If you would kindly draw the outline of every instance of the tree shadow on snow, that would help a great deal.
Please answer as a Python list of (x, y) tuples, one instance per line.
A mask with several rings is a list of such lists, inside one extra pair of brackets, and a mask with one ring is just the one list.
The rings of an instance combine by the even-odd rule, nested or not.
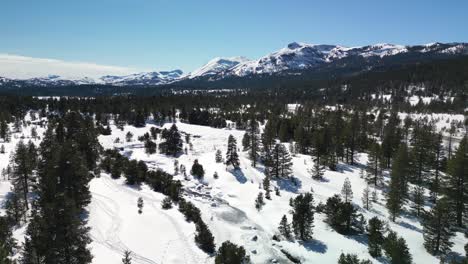
[(303, 242), (299, 242), (303, 247), (310, 251), (313, 251), (321, 254), (325, 254), (327, 251), (328, 247), (322, 241), (314, 239), (315, 240)]
[(417, 232), (422, 233), (422, 230), (419, 228), (407, 222), (401, 221), (400, 221), (396, 223), (403, 227)]
[(462, 263), (462, 262), (464, 258), (460, 253), (451, 251), (453, 252), (448, 253), (445, 260), (449, 262), (447, 263)]
[(245, 175), (241, 169), (235, 169), (230, 171), (233, 176), (235, 176), (235, 177), (239, 183), (244, 184), (247, 182), (247, 179)]
[(345, 235), (345, 237), (353, 240), (357, 242), (366, 246), (368, 245), (368, 237), (364, 234), (356, 234), (354, 235)]
[(356, 167), (353, 165), (346, 164), (342, 163), (338, 163), (336, 166), (336, 171), (341, 173), (348, 172), (354, 172), (354, 169), (352, 169)]
[(276, 182), (279, 189), (285, 191), (293, 193), (298, 193), (298, 192), (302, 187), (302, 181), (299, 179), (295, 177), (293, 177), (289, 179), (275, 179)]

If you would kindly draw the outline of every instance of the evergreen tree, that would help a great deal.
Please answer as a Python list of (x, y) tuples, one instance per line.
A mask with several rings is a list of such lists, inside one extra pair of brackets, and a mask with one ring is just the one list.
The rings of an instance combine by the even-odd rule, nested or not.
[(398, 217), (402, 209), (403, 204), (405, 201), (407, 190), (406, 179), (408, 171), (408, 161), (406, 145), (405, 144), (401, 144), (396, 157), (392, 164), (391, 177), (390, 181), (386, 207), (389, 211), (392, 221), (395, 221), (395, 218)]
[(380, 145), (376, 143), (373, 143), (370, 148), (366, 170), (367, 172), (367, 183), (372, 184), (376, 187), (380, 186), (381, 182), (382, 182), (382, 178), (380, 166), (380, 160), (381, 154)]
[(239, 157), (237, 151), (237, 144), (236, 140), (233, 135), (230, 135), (228, 139), (227, 151), (226, 156), (226, 161), (225, 161), (227, 166), (231, 165), (235, 168), (237, 169), (239, 166)]
[(351, 203), (342, 201), (339, 195), (335, 195), (328, 198), (324, 208), (324, 211), (326, 215), (326, 222), (334, 229), (339, 233), (348, 234), (352, 231), (352, 228), (357, 224), (356, 217), (357, 219), (356, 213), (356, 209)]
[(124, 258), (122, 260), (122, 264), (131, 264), (131, 260), (132, 260), (131, 256), (132, 252), (127, 250), (124, 253)]
[(367, 185), (365, 189), (363, 191), (362, 200), (363, 206), (366, 210), (370, 210), (372, 207), (372, 200), (369, 186)]
[(220, 149), (218, 149), (216, 150), (215, 159), (216, 163), (221, 163), (223, 158), (222, 157), (222, 153)]
[(8, 123), (4, 120), (0, 120), (0, 138), (2, 138), (5, 142), (9, 142), (9, 130)]
[(382, 256), (381, 252), (383, 243), (384, 243), (384, 239), (385, 225), (383, 221), (376, 217), (374, 217), (369, 220), (368, 227), (368, 247), (369, 253), (372, 257), (376, 258)]
[(455, 154), (451, 160), (449, 160), (448, 169), (448, 173), (447, 187), (446, 194), (449, 200), (449, 204), (452, 209), (455, 213), (455, 217), (457, 225), (461, 227), (463, 226), (463, 220), (466, 213), (466, 209), (468, 206), (468, 164), (467, 137), (465, 136), (460, 142)]
[(271, 153), (270, 159), (268, 161), (265, 165), (266, 167), (267, 173), (270, 177), (275, 178), (290, 178), (292, 171), (292, 159), (287, 149), (283, 144), (280, 143), (275, 145)]
[(195, 241), (201, 249), (207, 253), (211, 254), (215, 252), (215, 249), (214, 238), (207, 225), (200, 219), (196, 222), (196, 230)]
[(133, 132), (132, 134), (129, 130), (129, 132), (127, 132), (126, 136), (126, 140), (127, 142), (131, 142), (133, 138)]
[(200, 179), (203, 178), (205, 173), (203, 167), (198, 161), (198, 159), (196, 159), (195, 161), (194, 159), (194, 164), (192, 166), (190, 173), (194, 176)]
[(146, 140), (144, 144), (145, 152), (148, 154), (152, 154), (156, 153), (156, 149), (157, 147), (156, 143), (149, 139), (147, 140)]
[(372, 264), (372, 262), (368, 260), (360, 260), (356, 254), (347, 254), (341, 253), (341, 254), (338, 260), (338, 264)]
[(255, 200), (255, 207), (259, 212), (262, 209), (265, 204), (263, 197), (263, 193), (261, 192), (260, 192)]
[(441, 190), (441, 182), (440, 175), (442, 160), (443, 154), (444, 156), (443, 149), (443, 140), (442, 142), (443, 137), (442, 133), (439, 133), (434, 141), (434, 149), (435, 153), (432, 168), (433, 166), (433, 170), (432, 177), (430, 187), (430, 193), (431, 201), (435, 203)]
[(310, 173), (311, 173), (313, 179), (318, 180), (323, 180), (323, 177), (325, 169), (324, 166), (319, 163), (320, 162), (315, 161), (313, 165), (313, 167)]
[(412, 264), (412, 257), (409, 251), (409, 249), (404, 238), (398, 236), (395, 231), (390, 231), (384, 241), (383, 247), (385, 254), (389, 259), (391, 264)]
[(215, 179), (218, 179), (219, 177), (218, 173), (215, 171), (213, 175), (214, 180)]
[(245, 151), (250, 149), (250, 145), (251, 141), (250, 134), (246, 132), (243, 136), (242, 141), (243, 150)]
[(144, 202), (143, 200), (140, 196), (137, 201), (138, 213), (141, 214), (142, 214), (142, 213)]
[(283, 215), (283, 216), (280, 222), (278, 229), (280, 234), (285, 238), (289, 240), (290, 238), (291, 240), (291, 228), (289, 223), (288, 222), (286, 215)]
[(20, 202), (24, 207), (25, 212), (29, 208), (28, 203), (28, 196), (33, 180), (34, 182), (33, 174), (33, 170), (35, 166), (35, 161), (33, 160), (36, 156), (35, 150), (30, 151), (23, 141), (19, 141), (16, 147), (15, 153), (12, 159), (13, 168), (12, 173), (12, 182), (14, 187), (14, 191), (17, 192)]
[(252, 119), (249, 123), (246, 131), (242, 140), (242, 144), (244, 149), (244, 151), (248, 150), (249, 158), (250, 158), (252, 162), (252, 166), (254, 166), (255, 167), (259, 158), (260, 142), (258, 123), (256, 120)]
[(417, 216), (421, 216), (421, 212), (422, 214), (424, 210), (425, 197), (424, 194), (425, 188), (421, 186), (415, 186), (413, 189), (412, 198), (413, 202), (412, 207), (415, 211)]
[(381, 148), (382, 158), (382, 167), (389, 168), (395, 152), (397, 151), (401, 141), (401, 132), (399, 128), (400, 120), (396, 112), (392, 112), (388, 120), (388, 122), (385, 126), (383, 130), (382, 143)]
[(353, 193), (350, 181), (349, 182), (349, 178), (346, 178), (342, 187), (341, 193), (342, 197), (343, 198), (345, 203), (351, 202), (353, 198)]
[(174, 157), (182, 151), (183, 141), (182, 141), (180, 132), (179, 132), (177, 127), (174, 123), (169, 130), (163, 130), (162, 137), (162, 139), (165, 141), (160, 144), (161, 151), (165, 154), (174, 156)]
[(11, 264), (14, 262), (11, 262), (10, 258), (13, 254), (13, 249), (14, 249), (16, 245), (16, 241), (14, 240), (8, 219), (5, 217), (0, 216), (0, 263)]
[(0, 147), (0, 154), (5, 154), (5, 146), (2, 144)]
[(423, 223), (423, 228), (424, 246), (428, 252), (434, 255), (444, 255), (448, 253), (453, 244), (450, 240), (454, 235), (451, 222), (454, 215), (450, 209), (448, 201), (442, 197), (432, 209), (425, 217)]
[(313, 202), (314, 202), (312, 193), (304, 193), (306, 194), (301, 194), (296, 197), (293, 201), (293, 205), (292, 214), (293, 217), (292, 222), (292, 226), (295, 234), (297, 238), (299, 238), (304, 241), (310, 240), (312, 237), (313, 231), (312, 231), (314, 219), (314, 207)]
[(163, 199), (161, 205), (162, 209), (171, 209), (172, 207), (172, 199), (169, 197), (167, 197)]
[(265, 176), (265, 178), (263, 180), (263, 187), (265, 191), (265, 198), (269, 200), (271, 199), (271, 194), (270, 196), (271, 191), (270, 184), (270, 178), (269, 176)]
[(249, 263), (249, 258), (246, 254), (246, 253), (245, 249), (241, 246), (237, 246), (236, 244), (232, 243), (229, 241), (225, 241), (218, 250), (215, 259), (215, 264), (244, 264)]

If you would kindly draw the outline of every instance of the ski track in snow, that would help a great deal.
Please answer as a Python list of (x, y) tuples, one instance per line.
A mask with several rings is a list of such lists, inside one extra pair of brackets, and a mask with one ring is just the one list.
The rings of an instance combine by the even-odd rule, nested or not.
[[(193, 251), (192, 247), (188, 241), (189, 237), (194, 237), (193, 233), (187, 236), (181, 232), (182, 227), (169, 215), (162, 209), (160, 207), (160, 201), (148, 194), (135, 190), (132, 186), (120, 185), (114, 180), (107, 176), (101, 176), (103, 183), (111, 189), (119, 192), (123, 192), (134, 197), (136, 201), (139, 196), (143, 198), (145, 205), (149, 205), (162, 216), (166, 218), (170, 222), (172, 226), (166, 228), (169, 228), (177, 232), (178, 239), (169, 240), (166, 245), (166, 251), (170, 244), (174, 242), (179, 241), (183, 243), (185, 249), (190, 252), (179, 252), (183, 254), (185, 261), (184, 263), (201, 263), (197, 253)], [(108, 214), (113, 220), (113, 226), (116, 225), (116, 229), (112, 228), (110, 234), (105, 241), (96, 241), (105, 245), (109, 248), (123, 255), (124, 251), (128, 249), (118, 236), (118, 231), (120, 227), (121, 220), (115, 211), (109, 210), (112, 211)], [(136, 263), (149, 264), (164, 263), (165, 255), (164, 253), (161, 260), (156, 261), (143, 257), (132, 251), (132, 258), (140, 262)], [(117, 203), (113, 202), (110, 198), (104, 197), (111, 201), (118, 211), (119, 207)], [(103, 197), (101, 194), (92, 193), (98, 197)], [(99, 205), (99, 198), (97, 198), (98, 203)]]

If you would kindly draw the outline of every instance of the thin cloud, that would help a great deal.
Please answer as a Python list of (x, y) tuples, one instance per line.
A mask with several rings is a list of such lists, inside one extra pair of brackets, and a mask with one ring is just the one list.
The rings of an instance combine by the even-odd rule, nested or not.
[(8, 54), (0, 54), (0, 77), (3, 77), (17, 79), (25, 79), (39, 77), (46, 77), (50, 75), (57, 75), (63, 78), (72, 80), (81, 79), (85, 77), (98, 78), (104, 75), (126, 75), (143, 71), (138, 69), (133, 68), (94, 64), (96, 63), (78, 62), (69, 62), (55, 59), (37, 58)]

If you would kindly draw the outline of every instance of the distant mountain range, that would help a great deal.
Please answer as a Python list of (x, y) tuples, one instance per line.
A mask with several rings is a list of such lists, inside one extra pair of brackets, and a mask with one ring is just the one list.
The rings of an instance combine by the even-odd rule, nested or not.
[(72, 80), (63, 78), (52, 73), (46, 77), (35, 78), (19, 80), (0, 77), (0, 85), (19, 86), (63, 86), (93, 84), (102, 84), (120, 86), (143, 86), (161, 85), (179, 82), (188, 82), (201, 79), (209, 81), (220, 80), (227, 77), (246, 77), (258, 75), (268, 75), (290, 73), (299, 74), (303, 71), (345, 69), (353, 69), (357, 70), (370, 69), (387, 65), (407, 63), (454, 57), (468, 54), (468, 43), (434, 43), (422, 45), (407, 46), (390, 44), (379, 44), (356, 47), (346, 47), (335, 45), (318, 45), (294, 42), (281, 49), (256, 60), (250, 60), (244, 57), (216, 58), (210, 61), (205, 65), (191, 73), (185, 74), (180, 70), (153, 72), (146, 72), (122, 76), (103, 76), (99, 78), (84, 78)]

